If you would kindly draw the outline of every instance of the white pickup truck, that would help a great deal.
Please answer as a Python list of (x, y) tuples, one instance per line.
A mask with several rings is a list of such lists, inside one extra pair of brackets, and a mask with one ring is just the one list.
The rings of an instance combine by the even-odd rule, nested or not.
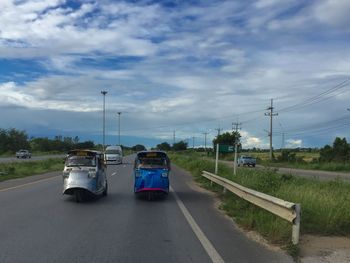
[(251, 166), (255, 167), (256, 163), (256, 158), (249, 156), (242, 155), (237, 161), (239, 167), (240, 165), (244, 166)]
[(31, 158), (31, 154), (28, 150), (24, 150), (22, 149), (17, 152), (16, 153), (16, 157), (19, 158)]

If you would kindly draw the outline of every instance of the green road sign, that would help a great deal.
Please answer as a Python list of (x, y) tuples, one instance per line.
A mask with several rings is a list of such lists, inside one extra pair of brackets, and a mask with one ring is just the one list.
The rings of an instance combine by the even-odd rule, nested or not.
[(219, 152), (224, 153), (234, 152), (234, 146), (226, 145), (219, 145)]

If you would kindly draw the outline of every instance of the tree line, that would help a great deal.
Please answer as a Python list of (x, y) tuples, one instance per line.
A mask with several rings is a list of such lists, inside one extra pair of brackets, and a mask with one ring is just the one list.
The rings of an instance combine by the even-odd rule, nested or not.
[(27, 149), (31, 151), (40, 152), (48, 152), (52, 151), (63, 152), (75, 149), (95, 148), (96, 147), (93, 141), (88, 141), (80, 142), (79, 138), (78, 136), (72, 137), (64, 137), (59, 135), (54, 137), (52, 140), (46, 137), (42, 138), (30, 138), (29, 140), (27, 133), (23, 131), (12, 128), (10, 129), (0, 129), (0, 154), (9, 153), (13, 153), (21, 149)]

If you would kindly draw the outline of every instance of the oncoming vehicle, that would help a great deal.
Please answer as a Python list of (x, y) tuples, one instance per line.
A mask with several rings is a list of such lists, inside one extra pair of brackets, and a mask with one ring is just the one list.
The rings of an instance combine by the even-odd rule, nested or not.
[(166, 153), (161, 151), (144, 151), (137, 153), (134, 165), (134, 175), (135, 179), (134, 186), (134, 192), (137, 193), (145, 192), (148, 194), (148, 198), (151, 199), (154, 193), (169, 194), (169, 173), (171, 169), (170, 165), (170, 161)]
[(123, 159), (122, 150), (121, 146), (108, 146), (105, 151), (105, 156), (106, 164), (121, 164)]
[(237, 163), (238, 161), (238, 166), (242, 165), (243, 166), (251, 166), (255, 167), (256, 163), (256, 158), (249, 156), (242, 155), (238, 160)]
[(16, 157), (19, 158), (31, 158), (31, 154), (28, 150), (24, 150), (22, 149), (17, 152), (16, 153)]
[(104, 155), (100, 152), (89, 150), (73, 150), (68, 152), (67, 156), (65, 160), (65, 166), (63, 172), (63, 194), (74, 195), (77, 202), (82, 202), (87, 196), (107, 195), (108, 187), (106, 173), (106, 167), (104, 163)]

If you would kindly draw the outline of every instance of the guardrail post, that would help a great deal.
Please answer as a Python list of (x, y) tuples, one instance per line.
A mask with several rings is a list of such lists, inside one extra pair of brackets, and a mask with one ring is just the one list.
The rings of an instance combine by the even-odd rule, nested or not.
[(223, 187), (223, 192), (221, 193), (226, 194), (226, 189), (227, 188)]
[(300, 219), (301, 209), (300, 204), (295, 204), (295, 209), (296, 217), (293, 222), (292, 231), (292, 243), (295, 245), (297, 245), (299, 241), (300, 229)]
[(219, 144), (217, 144), (216, 147), (216, 154), (215, 169), (215, 174), (218, 174), (218, 166), (219, 152)]

